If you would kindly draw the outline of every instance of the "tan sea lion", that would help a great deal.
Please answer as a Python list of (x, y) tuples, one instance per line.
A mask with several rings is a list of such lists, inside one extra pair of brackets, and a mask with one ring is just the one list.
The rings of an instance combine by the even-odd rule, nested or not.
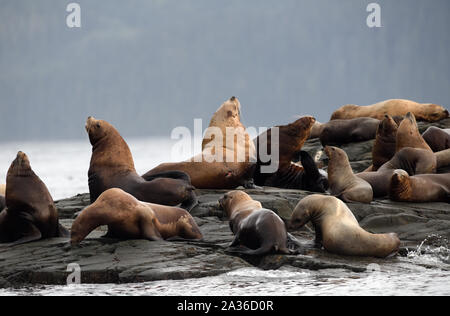
[(450, 129), (442, 129), (434, 126), (430, 126), (422, 135), (423, 138), (433, 151), (436, 152), (442, 151), (450, 148)]
[(6, 185), (4, 184), (0, 184), (0, 195), (3, 195), (4, 197), (6, 190)]
[(380, 234), (371, 234), (360, 227), (358, 222), (353, 214), (346, 204), (334, 197), (318, 195), (310, 195), (300, 201), (294, 210), (289, 225), (289, 229), (298, 229), (302, 227), (310, 221), (312, 222), (315, 229), (317, 246), (323, 246), (327, 251), (341, 255), (356, 256), (366, 256), (384, 258), (395, 254), (399, 251), (400, 241), (396, 233)]
[(315, 139), (319, 138), (326, 124), (321, 123), (317, 121), (316, 121), (313, 126), (311, 130), (309, 139)]
[(182, 208), (189, 210), (197, 204), (197, 199), (194, 192), (194, 188), (190, 183), (189, 176), (181, 172), (168, 172), (155, 175), (149, 177), (145, 180), (136, 173), (133, 158), (130, 150), (127, 144), (116, 129), (112, 125), (105, 121), (89, 117), (86, 124), (86, 130), (93, 148), (88, 174), (89, 178), (89, 190), (92, 203), (105, 191), (111, 188), (119, 188), (131, 194), (141, 201), (174, 206), (180, 204)]
[(449, 113), (443, 106), (432, 104), (421, 104), (410, 100), (394, 99), (383, 101), (369, 106), (347, 105), (340, 108), (332, 114), (331, 120), (340, 119), (350, 119), (360, 117), (370, 117), (382, 120), (384, 115), (397, 116), (404, 116), (409, 112), (413, 113), (418, 120), (430, 122), (436, 122), (449, 117)]
[(279, 216), (272, 211), (263, 208), (260, 202), (254, 200), (246, 193), (242, 191), (234, 191), (226, 193), (223, 198), (218, 201), (226, 213), (230, 221), (230, 228), (235, 237), (228, 250), (230, 252), (239, 253), (249, 255), (262, 255), (274, 252), (279, 253), (290, 254), (294, 252), (288, 248), (297, 243), (295, 239), (287, 233), (285, 225)]
[(407, 147), (416, 148), (420, 148), (428, 150), (432, 152), (431, 148), (429, 146), (425, 141), (419, 131), (415, 116), (411, 112), (407, 113), (405, 118), (400, 124), (398, 128), (396, 139), (396, 153), (402, 149)]
[(353, 202), (370, 203), (373, 199), (373, 191), (371, 185), (364, 180), (354, 175), (347, 155), (341, 148), (326, 146), (324, 152), (329, 157), (328, 170), (328, 177), (331, 193), (346, 202)]
[(0, 214), (0, 243), (11, 243), (12, 246), (42, 239), (57, 237), (64, 237), (68, 236), (68, 231), (59, 224), (58, 213), (51, 196), (46, 186), (34, 172), (31, 167), (30, 162), (26, 154), (22, 152), (18, 152), (16, 159), (12, 163), (7, 173), (6, 194), (5, 201), (7, 206)]
[(346, 120), (333, 120), (325, 124), (320, 135), (320, 140), (323, 146), (331, 144), (343, 144), (355, 142), (360, 142), (375, 139), (378, 126), (380, 124), (380, 120), (367, 117), (357, 118)]
[(376, 171), (383, 165), (391, 159), (395, 155), (396, 149), (396, 141), (398, 126), (394, 119), (390, 115), (385, 115), (384, 119), (380, 122), (377, 129), (375, 142), (372, 151), (372, 159), (373, 163), (371, 171)]
[(104, 191), (96, 201), (81, 212), (72, 224), (71, 235), (71, 243), (74, 245), (79, 243), (86, 238), (87, 235), (98, 227), (104, 225), (108, 226), (108, 237), (124, 239), (145, 239), (154, 241), (158, 240), (185, 239), (198, 240), (203, 238), (199, 228), (190, 214), (185, 210), (180, 208), (142, 202), (139, 201), (133, 196), (120, 189), (115, 188)]
[[(177, 170), (185, 172), (189, 175), (193, 186), (199, 189), (233, 189), (239, 186), (253, 187), (253, 175), (256, 165), (256, 157), (254, 144), (250, 139), (249, 135), (240, 121), (240, 105), (239, 101), (236, 97), (232, 97), (222, 105), (214, 115), (204, 137), (202, 145), (203, 149), (202, 153), (186, 161), (177, 163), (164, 163), (144, 174), (142, 178), (146, 179), (158, 173)], [(224, 129), (227, 130), (227, 126), (229, 131), (226, 135), (222, 134)], [(227, 137), (234, 141), (230, 143), (226, 142)], [(222, 135), (214, 135), (214, 131), (219, 133)]]
[(429, 202), (445, 202), (450, 203), (450, 174), (427, 174), (423, 175), (409, 176), (407, 172), (403, 170), (396, 170), (391, 180), (389, 194), (390, 198), (395, 201), (420, 203)]

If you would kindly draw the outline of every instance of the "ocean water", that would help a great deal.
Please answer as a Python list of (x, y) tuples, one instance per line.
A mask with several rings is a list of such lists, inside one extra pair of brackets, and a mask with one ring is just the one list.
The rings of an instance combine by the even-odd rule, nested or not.
[[(217, 276), (198, 279), (161, 281), (132, 284), (109, 284), (103, 285), (87, 284), (64, 286), (39, 286), (15, 289), (0, 289), (0, 295), (183, 295), (253, 296), (266, 295), (425, 295), (450, 295), (450, 251), (448, 241), (443, 238), (437, 246), (435, 237), (431, 247), (426, 239), (415, 251), (394, 261), (389, 261), (363, 273), (357, 273), (339, 269), (332, 269), (313, 271), (284, 267), (278, 270), (265, 271), (254, 268), (241, 269)], [(87, 175), (91, 151), (88, 139), (77, 141), (6, 143), (0, 144), (0, 183), (5, 183), (6, 173), (18, 150), (24, 151), (29, 157), (34, 170), (46, 184), (55, 200), (70, 197), (79, 193), (88, 192)], [(185, 159), (192, 153), (173, 154), (172, 150), (176, 141), (160, 138), (127, 140), (134, 157), (136, 168), (141, 175), (160, 163)]]

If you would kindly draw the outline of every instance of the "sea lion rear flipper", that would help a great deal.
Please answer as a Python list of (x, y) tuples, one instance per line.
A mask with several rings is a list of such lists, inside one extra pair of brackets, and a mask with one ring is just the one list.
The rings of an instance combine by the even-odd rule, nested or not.
[(28, 231), (24, 232), (22, 237), (19, 239), (7, 245), (7, 246), (11, 247), (27, 243), (34, 241), (39, 240), (43, 237), (39, 229), (32, 223), (28, 223)]

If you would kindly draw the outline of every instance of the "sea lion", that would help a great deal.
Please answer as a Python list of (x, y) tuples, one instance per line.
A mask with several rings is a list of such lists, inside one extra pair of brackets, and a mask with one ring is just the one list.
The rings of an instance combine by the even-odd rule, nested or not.
[(289, 229), (299, 229), (311, 221), (314, 227), (316, 236), (316, 245), (320, 247), (323, 246), (327, 251), (341, 255), (356, 256), (366, 256), (384, 258), (396, 254), (400, 246), (400, 241), (396, 233), (380, 234), (373, 234), (366, 231), (360, 227), (358, 222), (353, 214), (346, 204), (334, 197), (318, 195), (317, 194), (308, 196), (300, 201), (294, 210), (289, 225)]
[(403, 169), (410, 175), (435, 173), (437, 168), (437, 160), (435, 154), (427, 150), (406, 147), (399, 151), (391, 160), (386, 163), (375, 172), (366, 172), (355, 174), (369, 183), (372, 187), (375, 198), (388, 196), (389, 192), (389, 185), (390, 181), (396, 169)]
[(427, 202), (445, 202), (450, 203), (450, 174), (427, 174), (423, 175), (409, 176), (407, 172), (403, 170), (396, 170), (390, 182), (390, 188), (389, 193), (390, 199), (395, 201), (420, 203)]
[(17, 245), (43, 239), (68, 236), (68, 231), (59, 224), (58, 213), (51, 196), (46, 186), (34, 172), (31, 167), (30, 162), (26, 154), (22, 152), (18, 152), (7, 173), (6, 190), (5, 202), (7, 207), (0, 214), (0, 243), (12, 243), (9, 245)]
[(79, 244), (91, 232), (98, 227), (104, 225), (108, 225), (108, 232), (106, 236), (113, 238), (126, 239), (145, 239), (154, 241), (159, 240), (172, 240), (182, 239), (199, 240), (203, 238), (202, 234), (194, 219), (186, 210), (180, 208), (160, 205), (151, 203), (140, 202), (133, 196), (120, 189), (114, 188), (103, 192), (96, 201), (81, 212), (72, 224), (71, 233), (71, 245)]
[(449, 112), (442, 106), (434, 104), (422, 104), (409, 100), (395, 99), (391, 99), (367, 106), (349, 105), (344, 106), (335, 111), (332, 115), (331, 120), (342, 119), (350, 119), (360, 117), (370, 117), (382, 120), (385, 114), (392, 116), (404, 116), (409, 112), (413, 113), (418, 120), (430, 122), (436, 122), (449, 117)]
[(239, 253), (249, 255), (262, 255), (274, 252), (278, 253), (289, 254), (294, 253), (290, 248), (292, 244), (297, 244), (295, 240), (291, 235), (287, 233), (285, 225), (279, 216), (272, 211), (263, 208), (260, 202), (254, 200), (246, 193), (242, 191), (233, 191), (225, 194), (219, 201), (220, 205), (226, 213), (230, 221), (229, 226), (235, 237), (233, 241), (228, 248), (228, 252)]
[(378, 126), (380, 124), (380, 120), (367, 117), (357, 118), (347, 120), (333, 120), (323, 125), (325, 125), (320, 136), (320, 140), (323, 146), (331, 144), (343, 144), (355, 142), (360, 142), (375, 139)]
[[(306, 152), (302, 152), (301, 149), (308, 138), (316, 118), (309, 116), (305, 116), (288, 125), (276, 126), (262, 133), (254, 140), (257, 149), (257, 165), (254, 176), (255, 184), (261, 186), (270, 186), (284, 188), (300, 189), (318, 192), (324, 192), (328, 187), (327, 179), (320, 173), (315, 162)], [(268, 172), (263, 169), (272, 164), (276, 168), (276, 172)], [(265, 161), (261, 155), (266, 153), (271, 161)], [(278, 150), (278, 155), (272, 152), (272, 148)], [(292, 162), (302, 161), (302, 166)], [(278, 135), (278, 139), (272, 139), (273, 135)], [(267, 146), (264, 150), (262, 146)]]
[(328, 177), (331, 193), (346, 202), (353, 202), (370, 203), (373, 199), (373, 191), (371, 185), (361, 178), (354, 175), (347, 155), (344, 150), (334, 147), (326, 146), (324, 150), (329, 159), (328, 168)]
[(93, 148), (88, 174), (89, 178), (89, 187), (91, 202), (92, 203), (106, 190), (112, 188), (119, 188), (131, 194), (141, 201), (174, 206), (180, 204), (182, 208), (189, 210), (197, 204), (197, 199), (194, 192), (194, 187), (190, 184), (189, 176), (181, 172), (161, 173), (163, 174), (154, 175), (146, 181), (136, 173), (133, 158), (130, 150), (127, 144), (116, 129), (108, 122), (89, 117), (86, 124), (86, 130)]
[(406, 147), (416, 148), (420, 148), (428, 150), (432, 152), (432, 150), (429, 146), (425, 141), (419, 131), (416, 119), (413, 113), (408, 112), (404, 120), (400, 124), (398, 128), (396, 139), (396, 152), (397, 152)]
[(433, 151), (436, 152), (442, 151), (450, 148), (450, 129), (442, 129), (434, 126), (430, 126), (422, 135), (423, 138)]
[(4, 184), (0, 184), (0, 195), (3, 195), (4, 197), (6, 190), (6, 185)]
[(0, 211), (4, 209), (6, 205), (5, 197), (2, 195), (0, 195)]
[[(214, 115), (204, 137), (202, 145), (203, 149), (202, 153), (186, 161), (177, 163), (164, 163), (151, 170), (142, 176), (145, 179), (161, 172), (177, 170), (185, 172), (190, 176), (192, 185), (199, 189), (233, 189), (239, 186), (253, 187), (253, 176), (256, 166), (256, 157), (254, 144), (250, 139), (249, 135), (240, 121), (240, 102), (236, 97), (232, 97), (221, 106)], [(223, 134), (223, 130), (228, 128), (227, 134)], [(228, 141), (234, 134), (233, 142)]]
[(385, 115), (384, 119), (380, 122), (377, 129), (375, 142), (372, 151), (372, 159), (373, 163), (371, 171), (376, 171), (383, 165), (391, 159), (395, 155), (396, 149), (396, 141), (398, 126), (394, 119), (390, 115)]

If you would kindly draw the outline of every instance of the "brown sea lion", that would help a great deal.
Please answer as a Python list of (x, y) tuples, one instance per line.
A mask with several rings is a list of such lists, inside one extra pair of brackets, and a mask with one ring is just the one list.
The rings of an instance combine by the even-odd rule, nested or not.
[(400, 241), (396, 233), (380, 234), (373, 234), (366, 231), (360, 227), (358, 222), (353, 214), (346, 204), (334, 197), (318, 195), (310, 195), (300, 201), (294, 210), (289, 225), (289, 229), (298, 229), (311, 221), (314, 227), (316, 235), (316, 245), (320, 247), (322, 246), (329, 252), (341, 255), (356, 256), (366, 256), (384, 258), (395, 254), (399, 251)]
[(415, 116), (410, 112), (408, 112), (404, 120), (400, 124), (398, 128), (396, 139), (396, 153), (402, 149), (407, 147), (416, 148), (420, 148), (428, 150), (432, 152), (431, 148), (429, 146), (425, 141), (419, 131)]
[(249, 195), (242, 191), (233, 191), (225, 194), (223, 198), (219, 200), (220, 205), (226, 213), (230, 221), (230, 228), (235, 237), (228, 249), (228, 252), (239, 253), (249, 255), (262, 255), (274, 252), (288, 254), (294, 253), (289, 248), (296, 243), (295, 239), (287, 233), (285, 225), (279, 216), (270, 210), (262, 208), (261, 203), (252, 199)]
[(442, 151), (450, 148), (450, 129), (442, 129), (434, 126), (430, 126), (422, 135), (423, 138), (433, 151), (436, 152)]
[[(253, 175), (256, 165), (256, 157), (254, 144), (250, 139), (249, 135), (240, 121), (240, 105), (239, 101), (236, 97), (232, 97), (221, 106), (214, 115), (204, 137), (202, 145), (203, 149), (202, 153), (186, 161), (177, 163), (164, 163), (151, 170), (142, 176), (144, 179), (162, 172), (178, 170), (184, 172), (189, 175), (193, 186), (199, 189), (233, 189), (239, 186), (253, 187)], [(228, 130), (227, 134), (223, 134), (223, 130)], [(234, 141), (227, 142), (228, 138)]]
[(181, 203), (182, 208), (189, 210), (197, 204), (197, 199), (194, 192), (194, 188), (190, 183), (189, 176), (181, 172), (177, 172), (163, 173), (149, 177), (145, 180), (136, 173), (133, 158), (130, 150), (127, 144), (116, 129), (112, 125), (105, 121), (89, 117), (86, 124), (86, 129), (93, 148), (90, 165), (88, 173), (89, 179), (89, 187), (91, 202), (92, 203), (105, 191), (111, 188), (119, 188), (131, 194), (141, 201), (167, 205), (177, 205)]
[(333, 120), (323, 125), (325, 125), (320, 136), (320, 140), (323, 146), (331, 144), (344, 144), (348, 143), (365, 141), (375, 139), (378, 126), (380, 124), (380, 120), (372, 118), (365, 117), (361, 118), (357, 118), (348, 120)]
[(0, 195), (0, 211), (4, 209), (6, 205), (5, 197), (2, 195)]
[(391, 180), (389, 194), (390, 198), (395, 201), (420, 203), (429, 202), (445, 202), (450, 203), (450, 174), (427, 174), (423, 175), (409, 176), (407, 172), (403, 170), (396, 170)]
[(440, 151), (435, 153), (435, 155), (437, 163), (437, 167), (438, 169), (443, 168), (450, 166), (450, 149), (445, 149), (447, 150)]
[(396, 149), (396, 141), (398, 126), (394, 119), (390, 115), (385, 115), (384, 119), (380, 122), (377, 129), (375, 142), (372, 151), (372, 159), (373, 163), (371, 171), (376, 171), (383, 165), (391, 159), (395, 155)]
[(18, 152), (16, 159), (12, 163), (7, 173), (6, 194), (5, 201), (7, 206), (0, 214), (0, 243), (12, 243), (9, 245), (16, 245), (43, 239), (58, 237), (68, 237), (68, 231), (59, 224), (58, 213), (51, 196), (46, 186), (41, 180), (33, 171), (31, 167), (30, 162), (26, 154), (22, 152)]
[(366, 172), (355, 174), (369, 183), (372, 187), (375, 198), (387, 196), (389, 193), (389, 185), (390, 181), (396, 169), (404, 169), (410, 176), (421, 174), (435, 173), (437, 168), (437, 162), (435, 154), (427, 150), (411, 148), (408, 147), (401, 150), (389, 161), (379, 168), (377, 172)]
[(324, 152), (329, 157), (328, 170), (328, 177), (331, 193), (346, 202), (353, 202), (370, 203), (373, 199), (373, 191), (371, 185), (361, 178), (354, 175), (347, 155), (344, 150), (334, 147), (326, 146)]
[[(281, 126), (276, 126), (262, 133), (254, 140), (257, 148), (257, 165), (254, 176), (255, 185), (307, 190), (318, 192), (324, 192), (328, 187), (327, 179), (320, 173), (313, 159), (306, 152), (302, 152), (301, 149), (308, 138), (315, 119), (309, 115), (301, 118), (290, 124)], [(264, 168), (271, 165), (275, 166), (275, 172), (267, 172)], [(278, 150), (278, 155), (271, 152), (273, 148)], [(302, 161), (302, 166), (292, 162)], [(261, 154), (267, 154), (267, 157), (262, 157)], [(271, 158), (268, 162), (266, 158)]]
[(382, 120), (384, 115), (397, 116), (404, 116), (409, 112), (413, 113), (418, 120), (430, 122), (436, 122), (449, 117), (449, 113), (443, 106), (432, 104), (422, 104), (409, 100), (394, 99), (390, 100), (384, 101), (368, 106), (346, 105), (340, 108), (332, 114), (331, 120), (342, 119), (350, 119), (360, 117), (370, 117)]
[(142, 202), (139, 201), (133, 196), (120, 189), (115, 188), (104, 191), (96, 201), (81, 212), (72, 224), (71, 233), (71, 241), (72, 245), (80, 243), (91, 232), (100, 226), (107, 225), (108, 229), (107, 236), (112, 238), (127, 239), (145, 239), (154, 241), (159, 240), (184, 239), (199, 240), (203, 238), (199, 228), (190, 214), (185, 210), (180, 208)]

